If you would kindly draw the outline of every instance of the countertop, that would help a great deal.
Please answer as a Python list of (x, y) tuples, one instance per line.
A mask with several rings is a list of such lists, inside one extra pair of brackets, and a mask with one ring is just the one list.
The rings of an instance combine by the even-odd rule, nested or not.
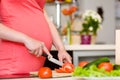
[[(65, 49), (68, 50), (115, 50), (115, 44), (96, 44), (92, 45), (65, 45)], [(56, 49), (53, 45), (51, 50), (53, 51), (56, 50)]]
[(86, 77), (82, 78), (78, 77), (69, 77), (57, 78), (53, 78), (45, 79), (41, 79), (37, 77), (33, 77), (35, 78), (24, 78), (10, 79), (1, 79), (4, 80), (120, 80), (120, 77), (103, 77), (99, 78), (95, 77)]

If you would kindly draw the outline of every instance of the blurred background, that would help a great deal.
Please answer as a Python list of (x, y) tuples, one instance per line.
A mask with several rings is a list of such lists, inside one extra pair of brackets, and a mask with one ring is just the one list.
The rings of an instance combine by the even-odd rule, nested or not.
[[(55, 0), (47, 0), (46, 8), (46, 12), (47, 11), (50, 18), (57, 27), (57, 28), (60, 27), (59, 29), (65, 27), (66, 24), (68, 19), (69, 19), (69, 17), (63, 14), (62, 15), (62, 10), (65, 8), (69, 8), (69, 6), (74, 5), (76, 5), (78, 9), (74, 14), (74, 17), (77, 16), (81, 15), (85, 10), (93, 10), (99, 12), (103, 18), (102, 27), (98, 32), (96, 43), (101, 44), (114, 44), (115, 42), (115, 29), (119, 29), (120, 27), (120, 1), (118, 0), (90, 0), (92, 1), (88, 0), (57, 0), (53, 1)], [(59, 17), (57, 17), (58, 11), (59, 8), (56, 7), (60, 4), (60, 21), (59, 20), (58, 21)], [(76, 22), (76, 25), (80, 24), (80, 18), (79, 21)], [(57, 26), (57, 21), (61, 23), (60, 24), (60, 25), (58, 24)], [(55, 1), (60, 1), (62, 3), (58, 3)], [(82, 27), (80, 26), (76, 28), (79, 29)]]

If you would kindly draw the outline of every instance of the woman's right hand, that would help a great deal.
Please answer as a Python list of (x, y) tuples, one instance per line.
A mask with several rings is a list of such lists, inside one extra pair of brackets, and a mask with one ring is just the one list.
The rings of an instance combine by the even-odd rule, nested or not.
[(38, 40), (32, 39), (34, 38), (27, 37), (27, 38), (24, 43), (27, 48), (29, 51), (31, 53), (37, 56), (38, 57), (42, 55), (44, 51), (44, 53), (46, 53), (49, 57), (53, 57), (52, 56), (46, 47), (44, 43), (45, 42), (42, 42)]

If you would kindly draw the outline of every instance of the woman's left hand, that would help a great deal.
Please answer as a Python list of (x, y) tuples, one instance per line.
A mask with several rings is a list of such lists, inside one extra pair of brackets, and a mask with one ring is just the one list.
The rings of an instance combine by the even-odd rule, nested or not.
[(71, 59), (72, 61), (72, 57), (65, 51), (58, 51), (58, 57), (59, 61), (64, 62), (68, 62), (72, 63)]

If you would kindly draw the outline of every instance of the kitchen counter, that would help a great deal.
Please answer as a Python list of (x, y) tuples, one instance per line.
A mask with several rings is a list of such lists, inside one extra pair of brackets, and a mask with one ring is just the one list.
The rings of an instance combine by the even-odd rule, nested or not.
[[(65, 45), (65, 49), (67, 50), (71, 50), (75, 51), (80, 50), (115, 50), (115, 45), (113, 44), (103, 44), (99, 45)], [(53, 46), (51, 50), (53, 51), (57, 49)]]
[[(66, 50), (71, 51), (73, 51), (73, 62), (76, 67), (77, 65), (78, 64), (80, 60), (88, 59), (90, 62), (91, 57), (92, 57), (96, 58), (102, 56), (113, 56), (114, 58), (115, 52), (115, 45), (111, 44), (107, 45), (65, 45)], [(3, 80), (120, 80), (120, 77), (107, 77), (101, 78), (89, 77), (91, 78), (86, 77), (82, 78), (78, 77), (68, 77), (54, 78), (45, 79), (41, 79), (37, 77), (32, 77), (34, 78), (23, 78), (9, 79), (0, 79)], [(56, 51), (57, 50), (53, 47), (52, 46), (52, 51)]]
[(35, 78), (23, 78), (9, 79), (1, 79), (4, 80), (120, 80), (120, 77), (101, 77), (103, 78), (90, 77), (89, 78), (87, 77), (82, 78), (78, 77), (69, 77), (57, 78), (53, 78), (45, 79), (41, 79), (37, 77), (33, 77)]
[[(2, 79), (5, 80), (76, 80), (76, 78), (74, 77), (69, 77), (57, 78), (53, 78), (45, 79), (41, 79), (37, 77), (33, 77), (35, 78), (23, 78), (11, 79)], [(85, 80), (83, 79), (78, 79), (81, 80)]]
[[(89, 61), (93, 59), (94, 58), (102, 57), (105, 56), (112, 57), (111, 63), (112, 62), (114, 62), (115, 50), (115, 45), (113, 44), (98, 44), (100, 45), (96, 44), (98, 45), (65, 45), (65, 49), (68, 51), (73, 51), (73, 62), (75, 66), (77, 66), (80, 60), (89, 60)], [(52, 47), (51, 51), (52, 49), (52, 51), (56, 51), (55, 47)]]

